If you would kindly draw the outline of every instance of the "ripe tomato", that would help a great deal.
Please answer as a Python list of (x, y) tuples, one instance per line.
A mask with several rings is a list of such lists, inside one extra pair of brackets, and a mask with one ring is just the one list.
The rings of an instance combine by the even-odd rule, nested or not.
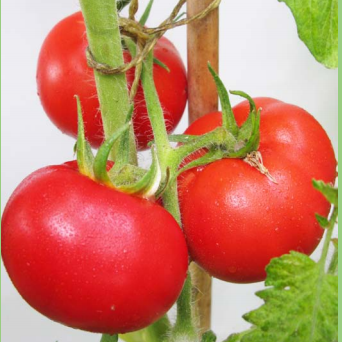
[[(323, 233), (315, 218), (315, 212), (325, 216), (329, 213), (330, 206), (320, 193), (314, 190), (311, 182), (312, 178), (334, 183), (336, 175), (336, 161), (330, 140), (321, 126), (309, 113), (299, 107), (268, 98), (255, 98), (257, 107), (262, 107), (260, 133), (260, 149), (265, 165), (276, 180), (277, 185), (241, 159), (224, 159), (203, 167), (190, 170), (180, 177), (180, 197), (184, 229), (191, 257), (214, 277), (231, 282), (244, 283), (260, 281), (266, 277), (265, 268), (271, 259), (294, 250), (309, 254), (317, 247)], [(187, 129), (186, 134), (198, 135), (212, 130), (222, 124), (221, 112), (209, 114), (197, 120)], [(240, 125), (246, 120), (249, 110), (249, 106), (246, 100), (233, 109), (238, 124)]]
[[(47, 36), (42, 46), (38, 62), (37, 77), (38, 93), (44, 109), (50, 119), (62, 132), (75, 137), (77, 136), (77, 114), (74, 94), (79, 95), (83, 105), (86, 136), (93, 147), (97, 147), (102, 143), (104, 134), (97, 96), (93, 70), (87, 66), (85, 51), (88, 45), (83, 17), (80, 11), (59, 22)], [(187, 97), (187, 81), (185, 68), (178, 52), (173, 44), (167, 39), (163, 37), (157, 43), (154, 50), (155, 57), (165, 64), (171, 70), (169, 72), (157, 64), (154, 65), (154, 80), (161, 104), (164, 111), (164, 116), (168, 132), (171, 133), (180, 120), (185, 108)], [(152, 129), (148, 117), (143, 91), (140, 84), (135, 100), (135, 113), (133, 121), (138, 144), (140, 149), (146, 148), (148, 142), (153, 139)], [(129, 89), (134, 79), (134, 69), (131, 69), (126, 73)], [(124, 50), (124, 58), (126, 63), (131, 60), (130, 54)]]
[(25, 179), (14, 192), (5, 209), (2, 219), (2, 255), (5, 266), (14, 285), (25, 300), (34, 308), (51, 319), (71, 327), (91, 331), (111, 334), (124, 333), (145, 327), (157, 320), (169, 310), (179, 295), (186, 277), (188, 257), (185, 239), (179, 226), (170, 214), (159, 205), (140, 198), (121, 193), (96, 182), (80, 174), (72, 163), (63, 165), (46, 167), (35, 172)]

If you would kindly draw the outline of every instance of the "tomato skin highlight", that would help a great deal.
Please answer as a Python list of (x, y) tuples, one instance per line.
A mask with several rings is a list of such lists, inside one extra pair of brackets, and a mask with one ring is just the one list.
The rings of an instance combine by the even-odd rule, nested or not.
[[(184, 232), (186, 237), (190, 254), (193, 259), (213, 276), (226, 281), (241, 283), (255, 282), (264, 280), (266, 276), (265, 268), (272, 258), (280, 256), (294, 250), (310, 255), (317, 246), (324, 232), (315, 219), (315, 213), (325, 216), (329, 214), (330, 205), (319, 192), (313, 188), (311, 180), (315, 178), (334, 184), (336, 176), (336, 162), (331, 142), (323, 129), (313, 117), (301, 108), (275, 100), (255, 98), (257, 107), (262, 106), (260, 132), (260, 150), (265, 165), (279, 184), (274, 184), (266, 177), (243, 161), (236, 159), (224, 159), (203, 167), (191, 169), (183, 174), (180, 178), (179, 190)], [(194, 122), (184, 133), (194, 135), (203, 134), (222, 124), (221, 114), (217, 112), (208, 114)], [(248, 116), (249, 104), (245, 101), (232, 109), (240, 126)]]
[[(77, 12), (60, 21), (50, 32), (43, 43), (38, 60), (37, 79), (38, 94), (44, 109), (50, 119), (62, 132), (77, 138), (77, 113), (74, 95), (78, 95), (82, 103), (86, 135), (87, 139), (93, 147), (98, 148), (103, 141), (104, 136), (101, 116), (93, 71), (87, 64), (85, 52), (88, 45), (85, 26), (81, 12)], [(154, 56), (169, 67), (170, 72), (155, 64), (153, 70), (156, 87), (164, 113), (167, 130), (170, 134), (181, 119), (187, 100), (187, 79), (185, 67), (178, 52), (173, 44), (166, 38), (162, 37), (157, 43), (154, 50)], [(146, 149), (148, 141), (153, 140), (152, 128), (149, 121), (142, 87), (140, 84), (134, 101), (135, 111), (133, 121), (139, 149)], [(126, 73), (129, 90), (134, 79), (134, 67)], [(125, 64), (131, 60), (130, 54), (124, 50)]]
[(2, 255), (5, 266), (14, 285), (25, 300), (34, 308), (51, 319), (71, 327), (92, 332), (112, 334), (129, 332), (148, 326), (167, 312), (179, 296), (185, 280), (188, 264), (188, 257), (186, 245), (181, 229), (171, 215), (159, 205), (140, 198), (121, 193), (95, 182), (79, 173), (72, 164), (47, 167), (34, 172), (19, 185), (8, 202), (2, 217)]

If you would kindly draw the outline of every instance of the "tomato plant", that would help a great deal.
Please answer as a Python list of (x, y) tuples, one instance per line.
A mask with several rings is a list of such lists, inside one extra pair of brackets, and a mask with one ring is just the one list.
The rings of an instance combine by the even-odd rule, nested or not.
[[(102, 142), (104, 136), (99, 102), (96, 93), (96, 88), (93, 71), (87, 64), (85, 52), (88, 45), (83, 17), (80, 11), (61, 20), (51, 31), (46, 38), (42, 46), (38, 62), (37, 75), (38, 94), (44, 109), (50, 119), (62, 132), (75, 137), (77, 136), (77, 113), (74, 99), (74, 95), (79, 95), (84, 109), (84, 118), (86, 129), (86, 137), (93, 147), (99, 147)], [(162, 37), (157, 43), (154, 49), (155, 58), (164, 63), (168, 70), (155, 63), (153, 69), (154, 79), (161, 104), (164, 111), (164, 118), (168, 133), (172, 132), (179, 122), (184, 111), (187, 99), (187, 81), (185, 67), (175, 46), (167, 38)], [(154, 139), (147, 111), (142, 87), (140, 84), (134, 102), (135, 106), (134, 127), (139, 149), (145, 149), (149, 141)], [(126, 73), (129, 89), (134, 81), (134, 67)], [(131, 57), (128, 51), (124, 50), (124, 58), (126, 63), (130, 61)]]
[[(225, 342), (293, 341), (297, 339), (332, 342), (337, 340), (337, 290), (338, 240), (331, 238), (338, 215), (338, 191), (334, 187), (336, 161), (329, 138), (314, 118), (301, 108), (270, 98), (256, 98), (255, 102), (243, 91), (230, 92), (249, 100), (232, 109), (228, 93), (218, 75), (218, 0), (179, 0), (169, 15), (156, 27), (144, 26), (154, 0), (149, 1), (141, 20), (137, 21), (139, 0), (80, 0), (81, 11), (58, 23), (45, 40), (39, 59), (37, 77), (39, 96), (48, 115), (63, 132), (78, 137), (74, 149), (78, 160), (40, 169), (23, 181), (10, 198), (2, 218), (2, 253), (4, 264), (14, 285), (30, 305), (49, 318), (71, 327), (103, 334), (100, 342), (118, 342), (119, 337), (126, 342), (213, 342), (218, 340), (210, 328), (210, 275), (230, 282), (247, 283), (265, 279), (266, 289), (256, 294), (266, 302), (261, 308), (243, 316), (252, 326), (249, 330), (228, 337)], [(294, 15), (300, 36), (317, 59), (329, 67), (337, 66), (337, 0), (333, 1), (330, 9), (322, 2), (310, 4), (280, 0), (288, 4)], [(163, 37), (166, 31), (188, 23), (190, 117), (217, 109), (217, 92), (223, 111), (208, 114), (191, 125), (185, 134), (169, 135), (182, 113), (187, 98), (185, 69), (174, 46)], [(151, 139), (151, 165), (143, 169), (136, 151), (135, 138), (143, 149)], [(317, 262), (308, 257), (326, 229), (320, 258)], [(251, 61), (258, 60), (260, 50), (246, 44), (253, 53)], [(177, 310), (175, 320), (166, 313), (175, 302)], [(14, 73), (25, 70), (16, 66), (8, 71)], [(129, 4), (127, 18), (120, 10)], [(250, 72), (256, 66), (243, 63)], [(181, 11), (187, 1), (186, 18)], [(23, 81), (22, 74), (11, 79)], [(46, 144), (48, 154), (52, 153), (51, 145)], [(95, 156), (91, 146), (98, 148)]]
[[(183, 225), (191, 257), (213, 276), (228, 281), (245, 283), (263, 280), (266, 275), (265, 268), (272, 258), (280, 256), (294, 250), (310, 255), (318, 244), (324, 232), (315, 219), (315, 213), (325, 216), (329, 214), (330, 205), (321, 194), (314, 190), (311, 183), (312, 178), (321, 179), (329, 183), (334, 183), (336, 175), (336, 161), (330, 140), (321, 126), (311, 115), (301, 108), (271, 98), (255, 98), (257, 108), (262, 107), (260, 126), (260, 144), (259, 151), (262, 155), (263, 161), (276, 183), (240, 159), (225, 159), (206, 166), (189, 170), (181, 178), (180, 188)], [(217, 112), (205, 115), (193, 123), (184, 133), (192, 135), (200, 135), (222, 125), (222, 113)], [(249, 111), (249, 101), (244, 101), (233, 109), (237, 123), (241, 125), (247, 118)]]
[(2, 257), (7, 270), (14, 284), (22, 296), (32, 307), (53, 320), (78, 329), (111, 334), (127, 332), (140, 329), (154, 322), (167, 312), (176, 300), (183, 286), (185, 280), (188, 262), (187, 248), (180, 228), (172, 216), (158, 204), (111, 189), (80, 174), (73, 163), (64, 165), (50, 166), (34, 172), (19, 185), (7, 204), (2, 219)]

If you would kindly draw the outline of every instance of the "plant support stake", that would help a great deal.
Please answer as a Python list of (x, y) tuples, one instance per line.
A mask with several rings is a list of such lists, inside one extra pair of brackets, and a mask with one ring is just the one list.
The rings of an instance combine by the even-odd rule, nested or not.
[[(189, 122), (191, 123), (200, 117), (212, 111), (217, 111), (218, 107), (218, 97), (216, 87), (212, 77), (207, 68), (208, 60), (214, 69), (218, 72), (219, 50), (219, 15), (218, 8), (201, 20), (188, 24), (187, 31), (188, 63), (189, 106)], [(199, 267), (195, 263), (191, 263), (191, 270), (194, 288), (196, 292), (194, 297), (196, 306), (195, 311), (200, 331), (203, 332), (210, 329), (211, 317), (211, 277)], [(198, 13), (211, 3), (212, 0), (187, 0), (187, 15), (190, 17)]]

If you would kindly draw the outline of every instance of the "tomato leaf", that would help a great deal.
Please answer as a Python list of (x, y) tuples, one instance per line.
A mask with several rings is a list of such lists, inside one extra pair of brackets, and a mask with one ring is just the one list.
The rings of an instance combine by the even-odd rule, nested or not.
[(299, 1), (293, 0), (277, 0), (280, 2), (284, 2), (291, 10), (297, 24), (298, 34), (300, 38), (306, 45), (317, 61), (329, 68), (338, 68), (338, 0), (303, 0)]
[(93, 167), (94, 157), (91, 148), (89, 144), (86, 140), (84, 126), (82, 109), (80, 100), (77, 94), (75, 97), (77, 102), (78, 122), (78, 136), (76, 146), (75, 144), (77, 155), (77, 160), (78, 166), (80, 173), (81, 173), (91, 178), (95, 177), (94, 176), (93, 171)]
[(257, 296), (264, 300), (265, 304), (256, 310), (244, 315), (244, 319), (254, 325), (252, 329), (242, 333), (233, 335), (228, 338), (227, 342), (237, 341), (246, 342), (263, 342), (286, 341), (307, 342), (337, 341), (338, 331), (338, 280), (337, 276), (325, 273), (320, 263), (316, 263), (303, 253), (292, 252), (279, 258), (273, 259), (266, 269), (267, 273), (266, 286), (272, 286), (257, 293)]
[(314, 188), (321, 192), (325, 197), (328, 201), (336, 207), (338, 207), (338, 189), (330, 185), (325, 183), (322, 181), (313, 180), (313, 184)]

